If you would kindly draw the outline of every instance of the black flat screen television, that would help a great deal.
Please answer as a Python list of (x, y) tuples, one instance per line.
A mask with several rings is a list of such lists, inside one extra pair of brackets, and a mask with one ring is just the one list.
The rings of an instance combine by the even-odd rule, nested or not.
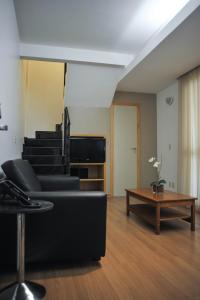
[(105, 154), (106, 142), (105, 138), (97, 137), (75, 137), (71, 136), (70, 139), (70, 162), (83, 163), (104, 163), (105, 161), (106, 156)]

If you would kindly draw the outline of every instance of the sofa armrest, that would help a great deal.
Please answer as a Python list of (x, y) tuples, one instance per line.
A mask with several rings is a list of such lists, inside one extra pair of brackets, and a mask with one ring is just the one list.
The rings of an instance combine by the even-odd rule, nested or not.
[[(107, 200), (107, 196), (104, 192), (70, 191), (57, 191), (49, 192), (46, 191), (42, 192), (27, 192), (31, 199), (49, 201), (54, 203), (54, 208), (50, 211), (44, 214), (37, 214), (37, 223), (41, 230), (45, 230), (46, 225), (48, 233), (44, 233), (43, 236), (50, 235), (52, 241), (52, 233), (56, 231), (55, 244), (55, 248), (58, 244), (67, 245), (65, 251), (69, 251), (69, 246), (66, 240), (71, 240), (73, 235), (73, 244), (70, 245), (71, 252), (70, 256), (74, 256), (77, 252), (85, 252), (81, 254), (84, 258), (86, 252), (89, 257), (97, 258), (105, 255), (106, 243), (106, 222)], [(60, 238), (62, 241), (58, 242)], [(38, 221), (40, 217), (41, 221)], [(40, 228), (42, 223), (42, 229)], [(80, 257), (80, 253), (77, 255)]]
[(39, 179), (43, 191), (65, 191), (69, 190), (72, 191), (76, 191), (80, 190), (80, 179), (77, 177), (70, 176), (64, 175), (41, 175), (36, 177)]

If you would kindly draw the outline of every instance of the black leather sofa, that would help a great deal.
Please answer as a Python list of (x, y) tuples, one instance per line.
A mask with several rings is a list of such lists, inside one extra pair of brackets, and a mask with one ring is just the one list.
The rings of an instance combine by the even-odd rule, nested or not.
[[(36, 176), (31, 166), (28, 161), (19, 159), (5, 162), (2, 166), (5, 175), (27, 193), (33, 199), (47, 200), (54, 203), (54, 210), (42, 214), (26, 215), (26, 249), (25, 258), (27, 263), (45, 263), (58, 262), (72, 260), (93, 259), (98, 260), (105, 255), (106, 235), (106, 211), (107, 203), (106, 194), (102, 192), (88, 192), (79, 190), (80, 186), (78, 177), (68, 177), (65, 175)], [(0, 265), (16, 264), (16, 216), (8, 215), (0, 215)]]

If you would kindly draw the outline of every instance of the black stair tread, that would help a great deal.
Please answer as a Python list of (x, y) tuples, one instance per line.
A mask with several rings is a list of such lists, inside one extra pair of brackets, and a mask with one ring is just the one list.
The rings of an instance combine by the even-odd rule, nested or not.
[(53, 166), (58, 167), (62, 167), (66, 165), (64, 164), (31, 164), (33, 167), (37, 166), (35, 167), (39, 166), (38, 167), (44, 166), (48, 166), (52, 167)]
[(62, 139), (43, 139), (29, 138), (25, 138), (24, 141), (25, 146), (38, 147), (62, 147)]
[(51, 147), (53, 146), (48, 147), (44, 146), (39, 147), (37, 146), (29, 146), (23, 145), (23, 148), (22, 155), (39, 155), (43, 156), (50, 155), (58, 155), (58, 156), (62, 155), (62, 147)]
[(35, 146), (33, 147), (28, 145), (24, 145), (24, 147), (28, 148), (32, 148), (37, 149), (35, 148), (40, 148), (45, 149), (43, 148), (54, 149), (54, 148), (59, 149), (57, 148), (61, 149), (63, 147), (55, 146), (56, 147), (52, 146), (43, 146), (45, 147)]
[(50, 134), (52, 134), (50, 133), (55, 134), (61, 134), (61, 131), (37, 131), (34, 133), (38, 134), (36, 133), (41, 134), (47, 134), (45, 133)]
[(62, 139), (62, 133), (60, 130), (59, 132), (55, 131), (36, 131), (35, 134), (35, 138), (38, 139)]
[(34, 148), (35, 151), (35, 149), (42, 150), (40, 149), (53, 150), (53, 149), (58, 150), (59, 149), (60, 150), (63, 148), (61, 147), (33, 147), (35, 146), (31, 147), (33, 146), (28, 146), (24, 145), (24, 149), (27, 149), (27, 147), (29, 151), (30, 150)]
[[(50, 142), (62, 142), (62, 139), (56, 139), (58, 138), (52, 139), (45, 139), (31, 138), (27, 138), (24, 140), (24, 144), (28, 146), (31, 146), (26, 144), (28, 143), (26, 143), (27, 141), (30, 142), (30, 141), (33, 142), (45, 142), (43, 143)], [(58, 145), (57, 147), (59, 147)]]
[(42, 156), (42, 157), (45, 156), (46, 158), (46, 156), (50, 157), (48, 156), (53, 157), (57, 156), (60, 157), (64, 155), (60, 154), (25, 154), (23, 156), (29, 157), (33, 157), (37, 156), (35, 157)]
[[(35, 153), (31, 153), (23, 152), (22, 154), (22, 158), (29, 161), (32, 165), (59, 165), (63, 164), (63, 157), (62, 153), (39, 153), (37, 153), (42, 151), (40, 150)], [(49, 152), (49, 150), (47, 151)], [(46, 150), (45, 152), (47, 152)]]
[(25, 150), (26, 149), (29, 148), (27, 149), (32, 149), (32, 148), (40, 150), (41, 149), (46, 149), (48, 150), (57, 149), (55, 150), (60, 149), (61, 151), (62, 147), (44, 147), (46, 146), (42, 147), (32, 146), (28, 146), (24, 145)]
[(33, 140), (41, 140), (39, 141), (44, 140), (44, 141), (51, 140), (51, 141), (54, 140), (52, 141), (58, 140), (58, 141), (62, 140), (59, 138), (55, 138), (49, 139), (45, 138), (41, 139), (33, 138), (26, 138), (24, 139)]
[(46, 130), (42, 131), (44, 130), (40, 130), (35, 132), (38, 133), (36, 132), (41, 133), (57, 133), (57, 131), (50, 131)]

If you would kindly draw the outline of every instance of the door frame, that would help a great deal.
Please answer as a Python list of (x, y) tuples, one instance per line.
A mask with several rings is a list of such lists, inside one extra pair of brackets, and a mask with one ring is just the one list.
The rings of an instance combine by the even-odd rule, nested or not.
[(113, 103), (110, 108), (110, 192), (111, 196), (113, 196), (114, 188), (114, 135), (115, 131), (114, 126), (114, 107), (117, 106), (132, 106), (136, 107), (137, 117), (137, 149), (136, 153), (137, 157), (137, 188), (139, 188), (141, 183), (141, 118), (140, 105), (136, 103), (132, 103), (129, 101), (118, 101), (117, 103)]

